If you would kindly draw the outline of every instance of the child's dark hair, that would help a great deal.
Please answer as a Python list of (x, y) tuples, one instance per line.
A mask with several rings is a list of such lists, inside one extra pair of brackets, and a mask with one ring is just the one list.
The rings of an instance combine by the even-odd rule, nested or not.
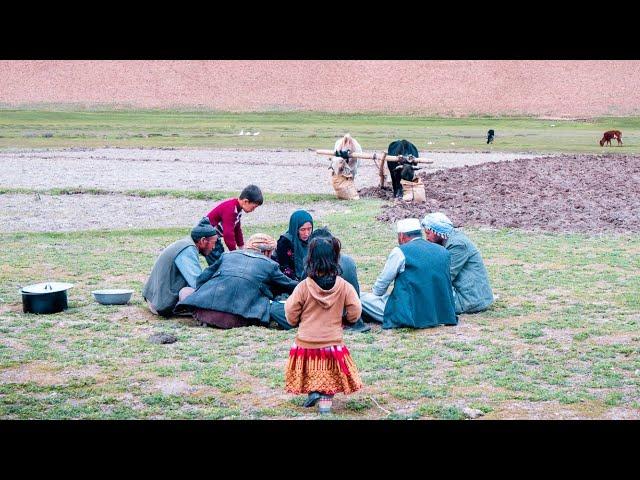
[(326, 226), (325, 227), (314, 229), (310, 236), (308, 240), (309, 242), (316, 238), (330, 239), (334, 237)]
[(341, 242), (335, 237), (329, 238), (316, 238), (310, 241), (306, 258), (305, 271), (306, 275), (313, 279), (320, 277), (331, 276), (337, 276), (342, 273), (339, 265), (339, 261), (341, 248)]
[(246, 199), (250, 202), (258, 205), (262, 205), (264, 200), (261, 190), (258, 186), (252, 184), (245, 187), (240, 194), (239, 200)]

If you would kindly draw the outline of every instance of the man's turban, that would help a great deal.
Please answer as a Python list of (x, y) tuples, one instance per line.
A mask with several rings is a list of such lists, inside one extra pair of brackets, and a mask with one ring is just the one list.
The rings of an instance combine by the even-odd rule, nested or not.
[(266, 234), (262, 233), (258, 233), (251, 236), (245, 244), (245, 249), (250, 249), (262, 252), (269, 250), (276, 250), (276, 241), (270, 236)]

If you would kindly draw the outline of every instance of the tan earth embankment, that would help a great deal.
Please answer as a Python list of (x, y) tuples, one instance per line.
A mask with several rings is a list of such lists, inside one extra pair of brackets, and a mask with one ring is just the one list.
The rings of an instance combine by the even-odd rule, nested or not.
[(0, 61), (0, 107), (51, 105), (71, 105), (87, 107), (179, 108), (233, 111), (298, 111), (359, 112), (460, 116), (477, 114), (558, 117), (628, 116), (640, 114), (640, 61), (376, 61), (270, 61), (62, 61), (46, 60), (42, 61)]

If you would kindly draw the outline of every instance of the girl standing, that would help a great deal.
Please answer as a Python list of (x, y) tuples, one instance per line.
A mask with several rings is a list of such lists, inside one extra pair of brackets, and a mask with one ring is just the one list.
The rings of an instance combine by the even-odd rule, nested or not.
[(321, 413), (330, 413), (333, 395), (340, 392), (349, 394), (361, 389), (362, 383), (358, 370), (343, 340), (343, 309), (346, 322), (353, 323), (360, 317), (362, 310), (359, 298), (353, 286), (339, 276), (340, 240), (334, 238), (315, 238), (310, 242), (305, 267), (306, 279), (299, 283), (284, 305), (287, 322), (293, 326), (299, 325), (296, 337), (290, 352), (285, 374), (285, 390), (290, 393), (308, 393), (304, 407), (312, 407), (320, 400), (319, 408)]

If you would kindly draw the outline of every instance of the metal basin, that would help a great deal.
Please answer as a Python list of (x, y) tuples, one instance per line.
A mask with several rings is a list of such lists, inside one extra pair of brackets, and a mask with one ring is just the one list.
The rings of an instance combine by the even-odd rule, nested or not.
[(131, 298), (134, 290), (128, 289), (104, 289), (92, 291), (93, 296), (98, 303), (105, 305), (120, 305), (127, 304)]

